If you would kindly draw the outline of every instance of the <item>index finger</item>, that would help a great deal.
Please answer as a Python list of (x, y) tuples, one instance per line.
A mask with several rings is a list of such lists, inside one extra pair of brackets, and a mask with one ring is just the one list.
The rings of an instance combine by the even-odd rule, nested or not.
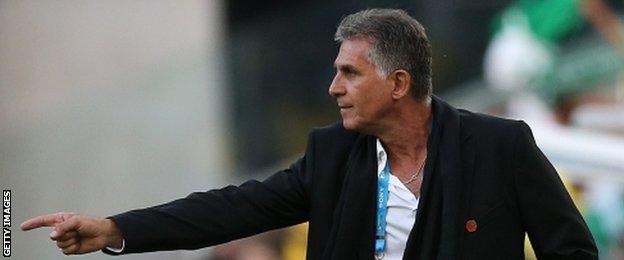
[(55, 213), (57, 214), (52, 214), (39, 216), (32, 218), (24, 222), (20, 226), (20, 228), (25, 231), (41, 227), (51, 227), (66, 220), (66, 216), (63, 215), (74, 215), (71, 213)]

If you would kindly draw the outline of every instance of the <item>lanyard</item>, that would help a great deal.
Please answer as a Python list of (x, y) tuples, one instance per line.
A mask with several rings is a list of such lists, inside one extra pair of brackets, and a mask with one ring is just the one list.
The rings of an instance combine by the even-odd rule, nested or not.
[(383, 257), (384, 252), (386, 248), (386, 241), (385, 237), (386, 233), (386, 218), (387, 212), (388, 194), (388, 190), (390, 174), (390, 169), (389, 162), (387, 161), (381, 174), (378, 178), (377, 212), (376, 238), (375, 243), (375, 255)]

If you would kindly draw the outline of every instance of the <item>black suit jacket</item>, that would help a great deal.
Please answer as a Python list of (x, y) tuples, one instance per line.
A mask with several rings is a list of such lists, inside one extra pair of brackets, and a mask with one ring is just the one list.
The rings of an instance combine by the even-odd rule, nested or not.
[[(536, 145), (528, 126), (521, 121), (507, 120), (456, 109), (433, 96), (433, 119), (419, 207), (414, 225), (407, 242), (405, 259), (524, 259), (524, 234), (528, 234), (538, 259), (597, 259), (597, 251), (592, 236), (554, 169)], [(185, 198), (154, 207), (131, 211), (110, 217), (121, 229), (126, 243), (125, 254), (160, 250), (195, 249), (221, 243), (274, 229), (309, 221), (307, 259), (372, 259), (374, 250), (377, 172), (375, 137), (345, 130), (341, 123), (311, 130), (305, 155), (287, 169), (276, 173), (262, 182), (252, 180), (237, 186), (229, 186), (221, 189), (194, 193)], [(476, 222), (476, 230), (471, 233), (465, 224), (470, 220)]]

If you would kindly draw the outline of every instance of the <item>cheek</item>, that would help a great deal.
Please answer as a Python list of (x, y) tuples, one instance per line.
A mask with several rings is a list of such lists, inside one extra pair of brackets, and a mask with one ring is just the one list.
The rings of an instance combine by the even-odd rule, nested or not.
[(365, 98), (365, 102), (359, 107), (361, 115), (365, 117), (370, 120), (375, 120), (383, 117), (390, 111), (391, 103), (391, 99), (384, 95), (385, 94), (380, 92), (376, 92), (372, 94), (374, 95), (370, 95)]

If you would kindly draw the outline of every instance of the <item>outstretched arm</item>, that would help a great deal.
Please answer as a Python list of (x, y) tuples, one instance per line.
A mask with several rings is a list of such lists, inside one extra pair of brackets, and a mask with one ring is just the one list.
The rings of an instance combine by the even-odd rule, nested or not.
[[(269, 230), (289, 226), (306, 221), (308, 217), (307, 193), (303, 179), (303, 172), (300, 168), (303, 163), (303, 158), (288, 169), (278, 172), (263, 182), (255, 181), (248, 181), (239, 186), (230, 186), (220, 189), (193, 193), (185, 198), (177, 200), (158, 206), (131, 211), (110, 217), (117, 224), (123, 235), (125, 242), (124, 254), (166, 250), (187, 249), (195, 249), (227, 242), (236, 239), (260, 233)], [(108, 254), (117, 254), (114, 252), (104, 250)]]
[(83, 254), (101, 250), (106, 247), (121, 247), (122, 241), (121, 233), (114, 222), (109, 219), (103, 219), (84, 216), (73, 213), (55, 213), (57, 214), (44, 215), (33, 218), (22, 223), (20, 227), (25, 231), (42, 227), (55, 227), (49, 237), (55, 241), (64, 254)]
[(239, 186), (228, 186), (221, 189), (193, 193), (184, 198), (154, 207), (130, 211), (104, 219), (84, 216), (73, 213), (61, 213), (39, 216), (22, 223), (21, 227), (24, 231), (42, 227), (54, 227), (50, 237), (65, 254), (82, 254), (100, 250), (110, 254), (120, 254), (107, 249), (107, 247), (118, 248), (125, 244), (121, 254), (180, 249), (195, 249), (222, 243), (270, 230), (300, 223), (306, 221), (308, 216), (308, 193), (307, 188), (309, 181), (304, 173), (305, 156), (285, 170), (276, 173), (262, 182), (251, 180)]

